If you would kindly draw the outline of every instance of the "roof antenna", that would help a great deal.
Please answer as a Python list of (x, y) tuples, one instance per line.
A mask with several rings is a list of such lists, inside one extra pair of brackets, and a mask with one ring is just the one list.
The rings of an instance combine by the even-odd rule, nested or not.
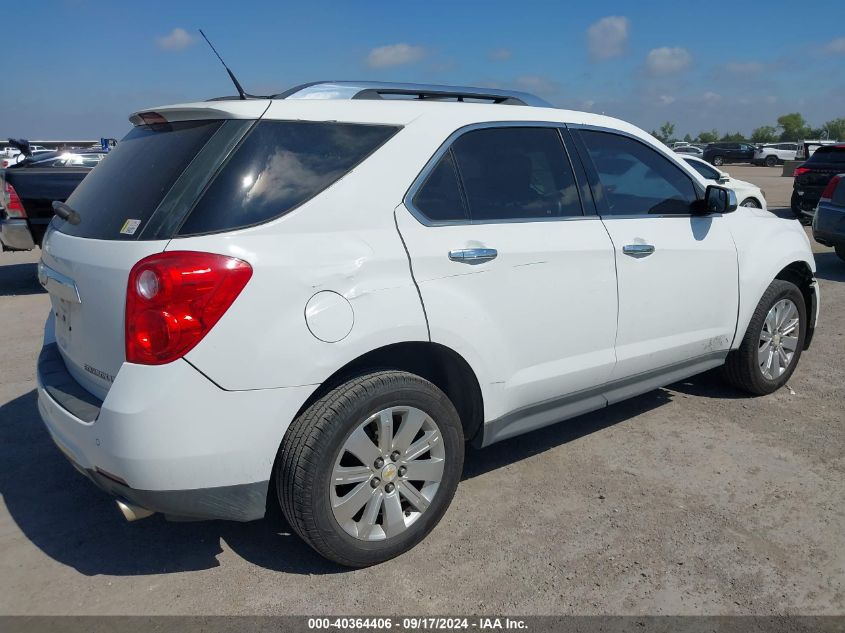
[(233, 73), (226, 64), (213, 45), (209, 40), (201, 29), (198, 29), (200, 33), (224, 67), (237, 90), (240, 100), (245, 100), (249, 97), (254, 97), (254, 95), (247, 94)]

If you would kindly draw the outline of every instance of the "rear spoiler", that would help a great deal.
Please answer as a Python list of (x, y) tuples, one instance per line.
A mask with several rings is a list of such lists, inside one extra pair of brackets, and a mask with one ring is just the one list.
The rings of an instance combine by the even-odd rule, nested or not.
[(129, 117), (129, 121), (135, 126), (153, 123), (173, 122), (194, 120), (245, 119), (260, 119), (269, 107), (271, 100), (248, 100), (242, 101), (217, 102), (213, 106), (207, 103), (189, 104), (182, 104), (158, 107), (136, 112)]

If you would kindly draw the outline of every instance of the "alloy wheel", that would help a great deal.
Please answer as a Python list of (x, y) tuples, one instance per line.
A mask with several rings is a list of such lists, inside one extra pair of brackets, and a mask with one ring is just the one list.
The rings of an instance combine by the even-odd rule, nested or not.
[(370, 416), (351, 433), (343, 445), (333, 465), (330, 498), (334, 518), (347, 534), (364, 541), (376, 541), (394, 537), (403, 533), (428, 510), (440, 486), (445, 466), (445, 448), (441, 433), (431, 416), (418, 408), (406, 406), (395, 406), (380, 411)]
[(800, 315), (797, 306), (789, 299), (781, 299), (772, 306), (764, 321), (759, 340), (758, 361), (763, 376), (770, 380), (776, 380), (785, 372), (792, 362), (798, 345)]

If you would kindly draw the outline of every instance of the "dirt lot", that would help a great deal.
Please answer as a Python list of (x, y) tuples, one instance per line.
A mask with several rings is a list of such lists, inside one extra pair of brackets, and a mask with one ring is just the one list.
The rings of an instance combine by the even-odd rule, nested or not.
[[(0, 614), (321, 614), (584, 613), (669, 614), (842, 614), (845, 610), (845, 415), (845, 266), (828, 248), (815, 247), (823, 302), (820, 328), (789, 387), (770, 397), (750, 399), (725, 387), (712, 375), (703, 375), (596, 413), (467, 455), (466, 472), (449, 513), (428, 540), (407, 555), (371, 570), (347, 571), (324, 562), (280, 524), (168, 523), (157, 517), (127, 525), (111, 501), (76, 473), (53, 445), (37, 417), (34, 368), (48, 302), (34, 278), (38, 253), (2, 253), (0, 262)], [(728, 167), (732, 175), (761, 184), (774, 208), (787, 206), (792, 179), (779, 177), (780, 168)]]

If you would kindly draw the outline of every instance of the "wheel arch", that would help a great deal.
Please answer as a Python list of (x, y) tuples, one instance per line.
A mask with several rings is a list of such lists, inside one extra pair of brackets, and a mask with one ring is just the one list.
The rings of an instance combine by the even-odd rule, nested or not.
[[(465, 440), (470, 441), (483, 429), (484, 407), (483, 396), (479, 381), (473, 369), (461, 355), (445, 345), (426, 341), (410, 341), (391, 344), (372, 350), (356, 358), (334, 372), (315, 389), (298, 410), (293, 419), (299, 417), (306, 409), (333, 389), (356, 376), (372, 371), (390, 369), (409, 372), (425, 378), (441, 389), (452, 402), (458, 412), (463, 428)], [(276, 504), (276, 473), (279, 462), (278, 454), (273, 465), (267, 500), (267, 512), (272, 512)]]

